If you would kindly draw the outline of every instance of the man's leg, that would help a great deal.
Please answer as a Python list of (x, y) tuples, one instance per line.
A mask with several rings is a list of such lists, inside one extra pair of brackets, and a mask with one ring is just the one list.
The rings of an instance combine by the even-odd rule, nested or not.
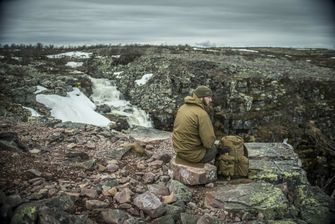
[(205, 155), (201, 161), (199, 162), (202, 163), (207, 163), (213, 160), (214, 159), (215, 159), (217, 153), (217, 149), (214, 145), (213, 148), (209, 150), (207, 150)]

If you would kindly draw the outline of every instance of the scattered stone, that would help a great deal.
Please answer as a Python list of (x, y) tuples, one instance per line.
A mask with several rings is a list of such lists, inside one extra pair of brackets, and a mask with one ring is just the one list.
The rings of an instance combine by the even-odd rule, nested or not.
[(127, 177), (121, 177), (123, 178), (119, 179), (119, 183), (122, 184), (124, 184), (130, 181), (130, 177), (129, 176)]
[(140, 216), (140, 213), (138, 209), (133, 207), (127, 210), (131, 215), (136, 216)]
[(146, 189), (144, 186), (140, 185), (138, 186), (136, 186), (135, 191), (137, 193), (143, 193), (147, 190)]
[(41, 150), (35, 148), (31, 150), (28, 151), (32, 154), (37, 154), (41, 152)]
[(153, 150), (154, 148), (154, 146), (150, 144), (147, 144), (145, 147), (146, 150)]
[(136, 165), (137, 169), (142, 170), (146, 168), (146, 166), (144, 165), (145, 164), (139, 163)]
[(214, 223), (214, 218), (211, 216), (207, 214), (206, 214), (202, 216), (198, 219), (197, 224), (210, 224)]
[(70, 152), (66, 154), (66, 156), (70, 161), (75, 162), (81, 162), (89, 160), (89, 155), (87, 153), (81, 152)]
[(154, 182), (156, 178), (156, 175), (154, 173), (150, 172), (146, 173), (145, 173), (143, 177), (143, 182), (146, 184), (150, 184)]
[(165, 215), (171, 215), (174, 219), (176, 221), (180, 219), (180, 214), (185, 211), (185, 209), (179, 206), (176, 206), (175, 203), (174, 204), (170, 205), (172, 204), (166, 204), (165, 207), (167, 211), (166, 211)]
[(50, 135), (52, 136), (49, 136), (49, 144), (53, 143), (57, 143), (60, 142), (64, 140), (64, 135), (60, 132), (55, 132)]
[(67, 145), (67, 148), (70, 149), (74, 148), (78, 145), (74, 143), (71, 143)]
[(107, 168), (104, 166), (100, 164), (98, 164), (98, 170), (99, 172), (103, 172), (106, 171)]
[[(78, 199), (79, 199), (80, 195), (80, 193), (72, 192), (65, 192), (65, 194), (69, 196), (75, 201)], [(52, 190), (51, 188), (50, 190)]]
[(110, 150), (102, 151), (96, 154), (101, 158), (110, 159), (121, 160), (124, 155), (131, 149), (123, 147), (117, 147), (119, 148), (114, 148)]
[(205, 185), (207, 188), (213, 188), (214, 187), (214, 183), (209, 183)]
[(181, 223), (184, 224), (196, 224), (198, 219), (199, 219), (199, 216), (193, 214), (185, 213), (181, 213), (180, 217), (181, 219)]
[(174, 218), (172, 218), (174, 217), (170, 215), (166, 215), (155, 219), (150, 222), (152, 224), (174, 224), (175, 222)]
[(170, 204), (176, 201), (177, 201), (177, 199), (174, 193), (172, 192), (170, 195), (166, 196), (162, 196), (162, 200), (164, 204)]
[(241, 218), (237, 216), (234, 218), (234, 222), (241, 222)]
[(35, 169), (30, 169), (26, 171), (27, 174), (31, 176), (38, 177), (39, 177), (43, 174), (41, 172)]
[(44, 178), (36, 177), (38, 178), (34, 178), (27, 181), (32, 184), (30, 185), (33, 186), (40, 185), (45, 181)]
[(198, 207), (194, 202), (190, 202), (189, 201), (188, 206), (193, 209), (197, 209)]
[(166, 183), (170, 180), (170, 176), (166, 175), (162, 175), (161, 177), (160, 175), (160, 181), (164, 183)]
[(124, 204), (121, 204), (117, 207), (120, 209), (129, 209), (133, 206), (132, 205), (127, 203), (122, 203)]
[(47, 196), (48, 195), (48, 191), (50, 190), (46, 189), (40, 189), (37, 193), (33, 193), (30, 197), (31, 200), (38, 200), (43, 198)]
[(170, 168), (169, 173), (171, 177), (172, 178), (181, 182), (188, 185), (194, 185), (205, 184), (210, 183), (216, 181), (217, 177), (217, 170), (216, 166), (213, 165), (208, 163), (204, 164), (201, 168), (199, 164), (198, 163), (195, 167), (194, 165), (196, 164), (192, 164), (185, 161), (182, 161), (178, 158), (173, 158), (170, 162)]
[(177, 199), (178, 200), (186, 202), (188, 202), (190, 201), (192, 197), (192, 192), (188, 189), (189, 188), (180, 182), (175, 180), (171, 180), (168, 184), (169, 191), (172, 193), (172, 192), (176, 195)]
[(257, 220), (262, 221), (264, 218), (264, 214), (262, 212), (258, 212), (257, 216)]
[(95, 149), (96, 147), (95, 143), (90, 141), (88, 143), (87, 141), (86, 147), (90, 149)]
[(114, 197), (116, 201), (117, 200), (120, 203), (126, 203), (131, 202), (131, 195), (134, 193), (128, 188), (124, 188), (121, 192), (117, 192)]
[(140, 155), (141, 155), (141, 156), (146, 154), (145, 149), (137, 142), (133, 143), (127, 143), (122, 146), (130, 150), (131, 150), (136, 153)]
[(104, 196), (110, 196), (114, 197), (115, 196), (117, 192), (117, 188), (115, 187), (111, 187), (113, 188), (105, 189), (103, 190), (102, 193)]
[(166, 153), (163, 154), (160, 154), (158, 158), (158, 159), (163, 161), (165, 163), (169, 163), (170, 162), (172, 157), (170, 157), (172, 156)]
[(112, 188), (118, 186), (119, 184), (118, 180), (114, 178), (107, 178), (105, 179), (104, 179), (102, 183), (100, 184), (102, 184), (102, 188)]
[(107, 166), (107, 170), (112, 173), (116, 172), (119, 168), (119, 166), (115, 164), (108, 164)]
[(205, 197), (205, 206), (210, 207), (217, 208), (221, 209), (224, 208), (224, 203), (221, 201), (215, 198), (215, 197), (212, 193), (208, 192), (206, 192)]
[(158, 168), (159, 168), (163, 165), (163, 161), (161, 160), (156, 160), (154, 161), (149, 163), (148, 165), (153, 167), (157, 169)]
[(103, 201), (95, 200), (87, 200), (85, 204), (86, 208), (89, 210), (100, 208), (104, 208), (108, 207), (109, 203)]
[(5, 199), (0, 200), (1, 203), (6, 202), (6, 204), (7, 204), (11, 207), (15, 207), (22, 203), (23, 201), (20, 195), (18, 194), (12, 194), (14, 195), (10, 195), (6, 197), (4, 195), (2, 196), (6, 199), (4, 200)]
[(156, 218), (164, 214), (166, 210), (164, 206), (161, 202), (158, 197), (151, 193), (151, 192), (148, 191), (144, 193), (137, 196), (134, 200), (134, 205), (138, 207), (138, 208), (142, 210), (152, 218)]
[(27, 147), (23, 144), (21, 142), (19, 138), (17, 133), (13, 132), (1, 132), (0, 135), (0, 150), (6, 150), (10, 151), (19, 152), (26, 151), (27, 149)]
[(96, 165), (96, 161), (94, 160), (90, 160), (80, 163), (76, 163), (75, 166), (81, 168), (85, 169), (86, 170), (92, 170), (94, 169)]
[(82, 189), (81, 190), (81, 195), (88, 196), (86, 197), (93, 198), (97, 198), (98, 196), (97, 190), (95, 189), (90, 189), (84, 188)]
[(169, 191), (169, 189), (165, 186), (161, 184), (152, 184), (147, 186), (149, 191), (157, 196), (166, 196), (170, 194)]
[(124, 223), (129, 217), (129, 215), (125, 212), (119, 209), (109, 209), (101, 211), (101, 215), (104, 222), (108, 224)]

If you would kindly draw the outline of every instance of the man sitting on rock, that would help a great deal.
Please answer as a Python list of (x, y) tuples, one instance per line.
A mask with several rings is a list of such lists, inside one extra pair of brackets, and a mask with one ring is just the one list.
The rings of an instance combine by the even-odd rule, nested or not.
[(198, 86), (194, 91), (192, 96), (185, 97), (183, 105), (179, 109), (175, 119), (173, 133), (172, 137), (173, 147), (178, 157), (183, 160), (193, 163), (207, 163), (213, 160), (217, 153), (217, 149), (214, 143), (215, 141), (215, 136), (213, 126), (209, 114), (210, 103), (212, 102), (212, 90), (205, 86)]

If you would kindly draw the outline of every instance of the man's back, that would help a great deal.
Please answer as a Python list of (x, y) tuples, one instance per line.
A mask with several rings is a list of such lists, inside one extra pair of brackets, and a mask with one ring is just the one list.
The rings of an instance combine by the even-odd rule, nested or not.
[(172, 135), (173, 146), (176, 152), (178, 157), (191, 162), (199, 162), (204, 156), (207, 150), (211, 149), (215, 140), (214, 130), (209, 116), (205, 110), (203, 105), (200, 99), (193, 95), (193, 97), (189, 96), (185, 98), (185, 104), (181, 106), (177, 113), (174, 125), (173, 136)]

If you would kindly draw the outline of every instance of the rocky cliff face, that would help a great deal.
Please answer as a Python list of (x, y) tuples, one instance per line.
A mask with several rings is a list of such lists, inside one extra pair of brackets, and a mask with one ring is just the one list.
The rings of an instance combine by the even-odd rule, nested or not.
[[(89, 65), (93, 70), (90, 75), (98, 75), (114, 80), (122, 93), (133, 102), (151, 114), (157, 128), (171, 131), (176, 110), (183, 101), (184, 97), (200, 84), (208, 85), (214, 92), (214, 121), (218, 134), (243, 134), (254, 135), (260, 140), (282, 140), (288, 136), (291, 127), (305, 125), (307, 121), (314, 120), (317, 124), (330, 138), (334, 138), (334, 131), (331, 125), (335, 118), (332, 112), (334, 108), (334, 64), (334, 59), (326, 55), (327, 51), (323, 52), (303, 50), (283, 49), (261, 49), (252, 52), (248, 51), (225, 49), (211, 51), (203, 49), (195, 50), (186, 48), (175, 52), (155, 53), (148, 50), (144, 51), (142, 56), (125, 65), (115, 63), (113, 57), (93, 59)], [(152, 78), (144, 85), (137, 85), (135, 81), (148, 73), (153, 74)], [(267, 129), (264, 134), (263, 127)]]
[[(310, 181), (323, 187), (330, 194), (335, 185), (333, 175), (335, 167), (334, 154), (335, 129), (333, 127), (334, 122), (335, 92), (335, 52), (331, 50), (262, 48), (252, 50), (223, 48), (219, 49), (196, 49), (186, 46), (170, 47), (131, 46), (133, 47), (93, 47), (85, 50), (94, 54), (88, 59), (82, 60), (85, 64), (75, 70), (65, 66), (66, 61), (74, 58), (48, 58), (42, 53), (40, 57), (27, 60), (12, 58), (21, 52), (2, 48), (3, 54), (10, 54), (3, 57), (0, 71), (3, 103), (1, 107), (1, 114), (19, 116), (23, 119), (27, 119), (27, 114), (21, 113), (22, 109), (18, 104), (32, 106), (43, 114), (49, 114), (48, 109), (35, 102), (34, 93), (37, 85), (45, 86), (53, 93), (64, 94), (74, 86), (79, 86), (87, 95), (91, 95), (91, 84), (86, 75), (113, 80), (124, 97), (150, 114), (155, 127), (162, 130), (172, 130), (175, 113), (183, 102), (183, 98), (188, 95), (200, 84), (209, 86), (214, 91), (213, 121), (218, 137), (224, 134), (240, 134), (248, 141), (282, 141), (287, 138), (289, 143), (293, 145), (298, 153), (303, 159), (303, 164), (309, 175)], [(152, 74), (151, 78), (142, 84), (137, 81), (147, 74)]]

